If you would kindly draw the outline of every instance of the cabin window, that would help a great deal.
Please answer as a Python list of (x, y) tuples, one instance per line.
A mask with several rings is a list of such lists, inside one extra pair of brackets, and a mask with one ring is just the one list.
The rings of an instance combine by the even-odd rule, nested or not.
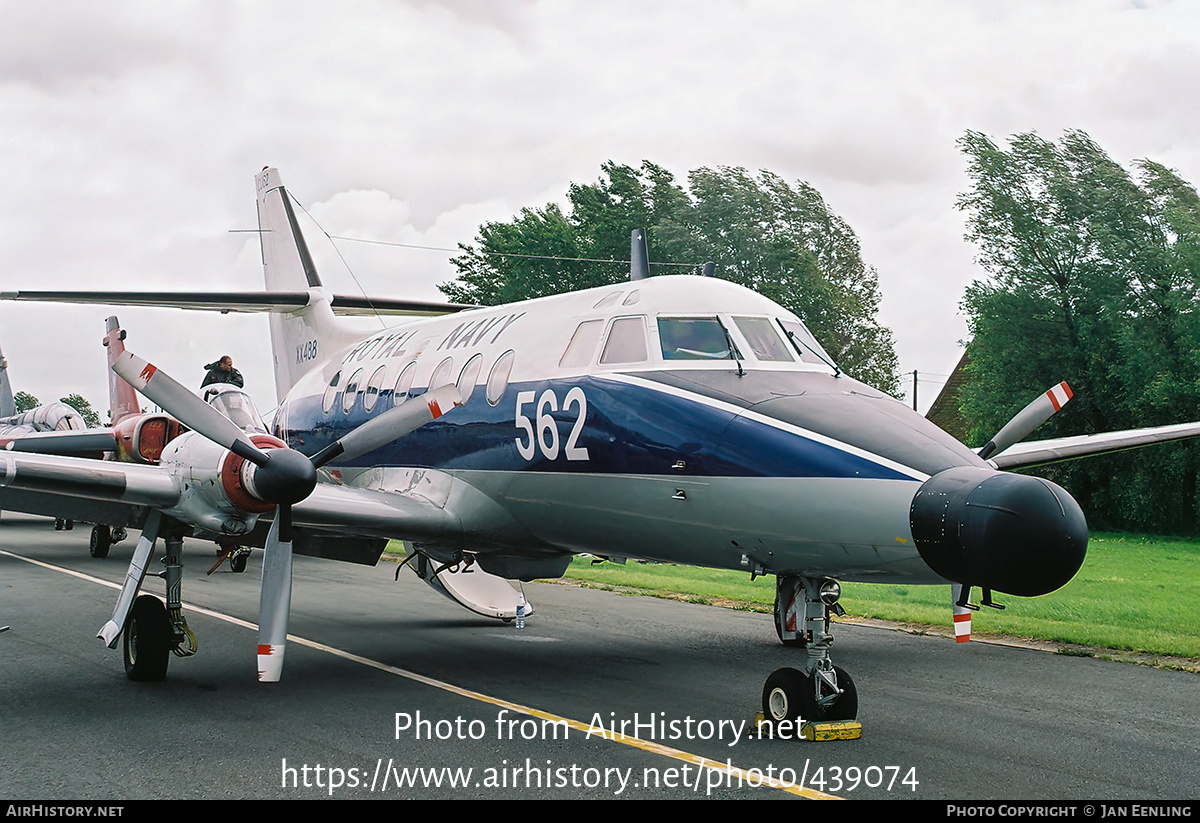
[(777, 362), (790, 362), (794, 360), (790, 352), (790, 347), (785, 344), (774, 325), (768, 318), (754, 317), (734, 317), (734, 321), (748, 344), (753, 355), (760, 361)]
[(644, 362), (648, 357), (644, 317), (639, 316), (615, 319), (612, 323), (600, 362), (604, 364), (620, 364)]
[(428, 388), (432, 390), (448, 384), (453, 365), (452, 358), (447, 357), (438, 365), (431, 376)]
[(357, 398), (360, 381), (363, 373), (363, 369), (358, 369), (353, 374), (347, 383), (344, 392), (342, 402), (342, 408), (344, 413), (349, 413), (353, 407)]
[(464, 367), (460, 375), (457, 385), (463, 405), (467, 403), (475, 388), (477, 379), (481, 370), (483, 357), (482, 354), (475, 354)]
[(604, 320), (588, 320), (580, 324), (571, 339), (559, 363), (560, 368), (575, 368), (590, 365), (602, 333), (604, 324)]
[(832, 368), (834, 367), (833, 361), (803, 324), (794, 321), (779, 319), (779, 325), (799, 355), (802, 362), (813, 363), (823, 363)]
[(409, 391), (412, 385), (416, 369), (416, 363), (411, 361), (402, 371), (395, 386), (393, 394), (393, 406), (401, 405), (408, 397)]
[(379, 396), (386, 373), (386, 366), (381, 365), (374, 372), (368, 381), (365, 392), (364, 399), (364, 410), (371, 413), (378, 400)]
[(658, 318), (658, 326), (662, 355), (665, 360), (725, 360), (741, 358), (735, 347), (731, 353), (732, 342), (725, 329), (716, 317), (700, 317), (696, 318)]
[(330, 381), (324, 395), (322, 405), (323, 411), (327, 416), (332, 409), (335, 403), (338, 386), (342, 372), (339, 370)]
[(507, 388), (515, 355), (514, 350), (509, 350), (500, 356), (493, 366), (488, 378), (486, 396), (489, 404), (495, 406), (501, 401)]

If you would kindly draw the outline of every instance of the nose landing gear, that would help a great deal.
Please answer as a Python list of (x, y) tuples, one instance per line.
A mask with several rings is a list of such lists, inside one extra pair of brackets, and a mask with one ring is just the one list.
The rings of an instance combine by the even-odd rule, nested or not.
[(806, 655), (804, 671), (790, 667), (777, 670), (767, 680), (761, 697), (764, 719), (774, 723), (803, 720), (810, 722), (848, 720), (856, 719), (858, 705), (857, 692), (852, 678), (842, 669), (833, 665), (830, 654), (834, 639), (830, 631), (829, 613), (845, 614), (838, 603), (841, 587), (832, 579), (795, 576), (779, 576), (777, 582), (775, 630), (786, 645), (804, 647)]

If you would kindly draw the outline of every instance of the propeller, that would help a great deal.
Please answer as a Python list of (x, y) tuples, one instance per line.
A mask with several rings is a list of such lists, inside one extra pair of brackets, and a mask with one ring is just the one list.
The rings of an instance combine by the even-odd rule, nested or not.
[(995, 456), (1023, 439), (1061, 409), (1074, 396), (1069, 385), (1064, 381), (1043, 393), (1016, 415), (984, 446), (979, 450), (978, 455), (985, 460)]
[(243, 473), (243, 482), (252, 496), (277, 506), (277, 512), (266, 539), (260, 597), (258, 664), (260, 682), (275, 682), (280, 678), (286, 642), (292, 583), (292, 506), (306, 499), (316, 487), (316, 470), (339, 458), (350, 459), (371, 452), (412, 432), (462, 403), (460, 392), (452, 384), (433, 389), (416, 400), (395, 407), (363, 424), (310, 458), (291, 448), (259, 449), (237, 425), (158, 368), (127, 350), (118, 358), (111, 368), (140, 392), (196, 432), (253, 464)]

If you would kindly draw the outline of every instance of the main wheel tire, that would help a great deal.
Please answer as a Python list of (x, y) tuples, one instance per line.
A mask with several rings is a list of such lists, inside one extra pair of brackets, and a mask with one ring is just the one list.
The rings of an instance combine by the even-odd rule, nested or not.
[(160, 600), (150, 595), (141, 595), (136, 600), (127, 620), (123, 634), (123, 652), (126, 674), (132, 681), (143, 682), (159, 681), (165, 678), (169, 660), (171, 637), (171, 626), (165, 607)]
[(92, 527), (90, 538), (90, 553), (93, 558), (102, 559), (107, 557), (112, 543), (112, 536), (110, 528), (106, 525), (98, 524)]
[(246, 570), (248, 557), (245, 553), (238, 552), (230, 556), (229, 561), (231, 571), (235, 573), (242, 573)]
[[(805, 695), (811, 692), (810, 681), (806, 675), (794, 668), (782, 668), (772, 673), (768, 678), (763, 689), (762, 702), (764, 717), (770, 722), (794, 721), (803, 717), (802, 711), (805, 704)], [(811, 703), (811, 694), (807, 699)]]

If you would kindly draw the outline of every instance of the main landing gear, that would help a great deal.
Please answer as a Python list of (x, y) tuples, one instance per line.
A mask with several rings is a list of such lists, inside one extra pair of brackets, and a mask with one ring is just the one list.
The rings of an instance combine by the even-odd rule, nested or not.
[(206, 573), (211, 576), (228, 558), (230, 569), (233, 573), (242, 573), (246, 570), (247, 562), (251, 552), (250, 548), (238, 545), (229, 538), (218, 539), (217, 559), (213, 566)]
[(101, 559), (106, 558), (112, 545), (120, 542), (126, 538), (127, 534), (126, 529), (119, 527), (114, 528), (104, 524), (95, 524), (91, 530), (89, 547), (90, 555), (94, 558)]
[(112, 618), (97, 634), (112, 649), (121, 641), (126, 675), (134, 681), (157, 681), (165, 678), (170, 654), (185, 657), (197, 652), (196, 638), (189, 628), (182, 612), (181, 596), (182, 566), (182, 536), (174, 529), (163, 535), (165, 544), (164, 569), (160, 574), (166, 584), (166, 604), (156, 597), (139, 593), (160, 529), (167, 525), (156, 511), (148, 519), (134, 553)]
[(762, 701), (764, 717), (770, 722), (852, 720), (856, 718), (858, 703), (854, 682), (844, 670), (832, 664), (829, 652), (834, 640), (830, 632), (829, 613), (845, 614), (838, 603), (841, 588), (833, 579), (796, 576), (779, 576), (777, 580), (775, 619), (777, 633), (784, 644), (805, 649), (806, 657), (804, 669), (782, 668), (770, 675), (764, 687)]

